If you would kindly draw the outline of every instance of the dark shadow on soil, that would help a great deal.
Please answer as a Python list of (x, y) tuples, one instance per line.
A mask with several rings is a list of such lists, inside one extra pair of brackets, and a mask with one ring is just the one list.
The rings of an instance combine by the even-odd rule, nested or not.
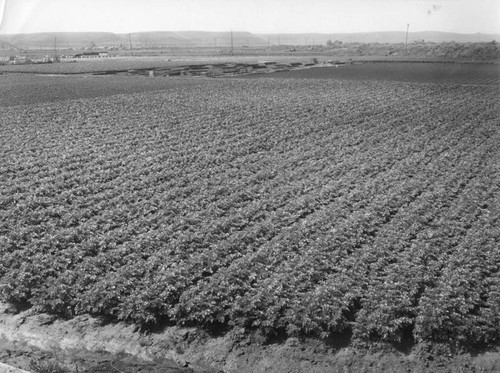
[(404, 329), (401, 337), (401, 341), (397, 343), (393, 343), (392, 346), (394, 349), (406, 355), (410, 354), (414, 348), (416, 344), (416, 342), (413, 336), (413, 327), (409, 327), (405, 329)]
[[(208, 324), (203, 327), (203, 330), (207, 332), (207, 333), (210, 337), (215, 338), (222, 337), (232, 330), (232, 327), (227, 324), (223, 323), (211, 323), (213, 324)], [(191, 326), (196, 327), (196, 324)]]
[[(284, 344), (289, 337), (285, 331), (284, 329), (281, 329), (277, 330), (273, 333), (266, 336), (262, 336), (264, 346), (265, 345), (280, 344)], [(258, 332), (256, 335), (257, 339), (259, 337)]]
[(8, 313), (13, 314), (18, 314), (22, 312), (26, 311), (32, 308), (32, 304), (26, 301), (25, 301), (23, 302), (13, 302), (9, 303), (9, 308), (4, 312)]
[(347, 330), (341, 333), (333, 333), (323, 340), (323, 341), (327, 346), (335, 351), (337, 351), (347, 347), (351, 345), (353, 333), (350, 329)]

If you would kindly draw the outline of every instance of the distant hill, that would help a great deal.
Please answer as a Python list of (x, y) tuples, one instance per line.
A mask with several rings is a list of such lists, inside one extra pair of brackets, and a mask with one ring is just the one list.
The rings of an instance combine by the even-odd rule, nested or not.
[[(0, 48), (23, 49), (65, 49), (82, 49), (94, 47), (121, 47), (128, 48), (131, 42), (135, 48), (148, 47), (152, 48), (185, 47), (206, 47), (229, 48), (231, 44), (231, 32), (179, 31), (160, 31), (156, 32), (140, 32), (128, 34), (117, 34), (108, 32), (48, 33), (19, 34), (11, 35), (0, 35), (4, 44), (0, 44)], [(261, 47), (269, 45), (316, 45), (325, 44), (329, 40), (338, 40), (347, 43), (404, 43), (406, 35), (405, 31), (397, 32), (347, 33), (333, 33), (329, 34), (321, 33), (273, 34), (255, 34), (248, 32), (236, 31), (232, 33), (234, 47)], [(408, 36), (409, 44), (415, 41), (438, 42), (489, 42), (493, 40), (500, 41), (500, 35), (492, 34), (462, 34), (431, 31), (427, 32), (410, 32)]]
[(409, 41), (423, 40), (433, 42), (448, 42), (452, 41), (459, 42), (487, 42), (496, 41), (500, 42), (500, 34), (483, 34), (479, 33), (471, 34), (465, 34), (453, 33), (441, 32), (427, 31), (425, 32), (409, 33), (413, 36)]
[[(231, 32), (181, 31), (176, 32), (167, 31), (151, 32), (130, 33), (130, 39), (135, 46), (148, 47), (212, 47), (225, 48), (231, 46)], [(233, 46), (261, 46), (266, 45), (266, 41), (252, 33), (248, 32), (233, 31)], [(128, 34), (122, 34), (121, 37), (128, 38)]]
[(20, 49), (15, 46), (2, 40), (0, 40), (0, 51), (17, 51)]
[[(338, 40), (347, 43), (405, 43), (406, 33), (405, 31), (398, 32), (381, 32), (359, 33), (333, 33), (329, 34), (321, 33), (278, 34), (258, 34), (262, 39), (269, 40), (270, 44), (295, 45), (304, 45), (325, 44), (330, 39), (333, 41)], [(408, 42), (420, 41), (433, 42), (490, 42), (493, 40), (500, 41), (500, 35), (496, 34), (463, 34), (443, 32), (427, 31), (425, 32), (410, 32), (408, 35)]]
[[(158, 32), (142, 32), (127, 34), (121, 34), (94, 32), (82, 33), (45, 33), (2, 35), (2, 39), (11, 44), (21, 49), (54, 49), (55, 45), (58, 49), (70, 48), (81, 49), (93, 47), (118, 47), (121, 45), (128, 48), (131, 41), (134, 47), (203, 47), (212, 46), (222, 48), (230, 47), (231, 43), (231, 32), (178, 31), (180, 32), (166, 31), (160, 31)], [(245, 45), (250, 46), (261, 46), (267, 44), (264, 40), (257, 36), (249, 32), (234, 31), (233, 34), (233, 45), (240, 47)]]
[(2, 39), (12, 44), (21, 49), (54, 49), (55, 45), (58, 49), (69, 48), (88, 48), (94, 46), (113, 46), (127, 43), (129, 42), (117, 34), (105, 32), (67, 33), (58, 32), (56, 33), (41, 33), (23, 34), (1, 35)]

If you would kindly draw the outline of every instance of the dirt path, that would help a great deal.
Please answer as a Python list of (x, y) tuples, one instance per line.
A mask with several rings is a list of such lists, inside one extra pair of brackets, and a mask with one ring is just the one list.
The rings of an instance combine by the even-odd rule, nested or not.
[(111, 372), (132, 373), (140, 372), (145, 373), (188, 373), (203, 372), (199, 370), (196, 371), (188, 367), (182, 367), (178, 364), (170, 360), (162, 359), (158, 359), (154, 361), (146, 361), (125, 353), (116, 354), (103, 351), (89, 351), (85, 350), (73, 351), (66, 351), (58, 350), (50, 351), (42, 350), (26, 343), (21, 343), (3, 340), (0, 340), (0, 362), (18, 368), (26, 370), (30, 372), (35, 372), (40, 369), (50, 367), (58, 367), (68, 372), (91, 373)]
[(219, 370), (191, 364), (175, 351), (170, 351), (174, 347), (166, 340), (161, 347), (150, 349), (149, 344), (132, 326), (121, 324), (102, 325), (99, 320), (85, 316), (69, 320), (61, 320), (49, 315), (33, 315), (28, 311), (14, 313), (8, 305), (0, 303), (0, 362), (6, 364), (33, 372), (37, 371), (36, 367), (46, 367), (52, 365), (65, 368), (67, 372), (92, 373), (110, 372), (133, 373), (137, 372), (148, 373), (214, 373)]

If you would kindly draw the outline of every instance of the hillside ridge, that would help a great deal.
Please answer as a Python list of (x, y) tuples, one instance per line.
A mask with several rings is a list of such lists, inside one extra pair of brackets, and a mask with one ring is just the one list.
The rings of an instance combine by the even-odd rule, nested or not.
[[(314, 45), (325, 44), (329, 40), (337, 40), (346, 43), (405, 43), (406, 33), (402, 31), (386, 32), (332, 33), (279, 33), (261, 34), (244, 31), (223, 31), (219, 32), (199, 31), (148, 31), (125, 34), (106, 32), (52, 32), (21, 34), (8, 34), (0, 35), (1, 40), (19, 49), (52, 48), (56, 45), (60, 48), (73, 48), (104, 47), (126, 45), (157, 47), (171, 47), (175, 46), (190, 47), (226, 47), (231, 45), (231, 38), (235, 46), (301, 45)], [(500, 39), (500, 34), (465, 34), (431, 31), (409, 32), (407, 41), (411, 43), (418, 41), (435, 42), (489, 42)]]

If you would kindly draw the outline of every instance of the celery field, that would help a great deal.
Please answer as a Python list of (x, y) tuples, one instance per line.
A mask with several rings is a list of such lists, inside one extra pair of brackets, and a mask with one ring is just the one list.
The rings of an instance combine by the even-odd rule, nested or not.
[[(467, 346), (500, 342), (500, 106), (498, 85), (462, 85), (384, 81), (280, 79), (166, 79), (162, 87), (98, 97), (77, 96), (56, 102), (38, 102), (0, 106), (0, 300), (67, 317), (87, 313), (146, 326), (168, 324), (214, 326), (260, 331), (265, 335), (311, 336), (326, 337), (349, 332), (356, 341), (415, 342), (449, 342)], [(106, 77), (95, 81), (98, 92), (108, 89)]]

